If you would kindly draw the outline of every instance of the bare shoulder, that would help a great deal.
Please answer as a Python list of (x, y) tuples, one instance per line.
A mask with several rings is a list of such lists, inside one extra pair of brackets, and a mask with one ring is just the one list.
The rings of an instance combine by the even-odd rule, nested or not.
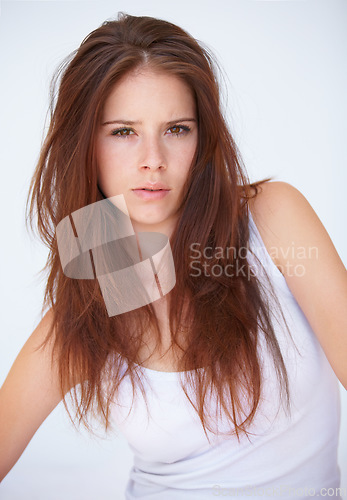
[[(50, 339), (48, 340), (49, 335), (53, 324), (53, 313), (50, 308), (45, 314), (40, 321), (28, 339), (24, 347), (27, 349), (34, 349), (34, 350), (42, 348), (42, 350), (50, 351), (50, 346), (53, 344), (54, 336), (53, 334), (50, 335)], [(43, 349), (43, 343), (45, 343), (45, 349)]]
[(277, 201), (283, 198), (288, 198), (295, 196), (303, 196), (300, 191), (290, 184), (286, 182), (282, 181), (267, 181), (259, 184), (258, 188), (258, 192), (256, 196), (252, 198), (252, 202), (256, 202), (255, 207), (259, 207), (260, 204), (265, 202), (265, 200), (271, 203), (273, 201)]
[(297, 213), (303, 211), (308, 214), (309, 212), (314, 213), (312, 208), (304, 196), (297, 188), (286, 182), (277, 181), (275, 182), (265, 182), (258, 187), (258, 192), (249, 202), (250, 209), (257, 226), (259, 225), (259, 230), (263, 232), (273, 232), (270, 230), (279, 227), (286, 223), (290, 223)]
[(48, 336), (52, 328), (52, 312), (48, 311), (25, 343), (13, 364), (0, 390), (0, 481), (14, 465), (38, 428), (63, 397), (61, 393), (57, 365), (52, 356), (54, 335)]
[(30, 362), (34, 363), (38, 366), (50, 371), (53, 375), (56, 364), (52, 358), (55, 335), (53, 328), (53, 312), (49, 309), (45, 314), (31, 334), (23, 346), (16, 359), (13, 367), (18, 367), (17, 370), (22, 364)]
[(269, 252), (277, 266), (283, 272), (286, 262), (283, 261), (283, 257), (289, 253), (289, 249), (300, 246), (304, 241), (311, 244), (309, 245), (318, 244), (321, 238), (326, 239), (327, 235), (322, 224), (317, 215), (303, 194), (296, 188), (290, 184), (285, 182), (275, 181), (277, 182), (266, 182), (260, 185), (258, 192), (249, 202), (249, 207), (256, 225)]
[(347, 388), (347, 372), (345, 360), (347, 349), (346, 323), (347, 291), (347, 275), (346, 270), (327, 232), (316, 213), (299, 190), (284, 182), (271, 182), (262, 184), (257, 195), (249, 201), (249, 206), (256, 225), (269, 252), (275, 263), (284, 276), (292, 293), (317, 336), (331, 365), (342, 384)]
[[(53, 319), (53, 315), (52, 311), (48, 311), (31, 334), (23, 346), (14, 362), (0, 391), (1, 398), (7, 397), (8, 394), (12, 393), (11, 399), (17, 398), (17, 402), (22, 401), (22, 405), (26, 403), (32, 406), (32, 398), (43, 397), (45, 401), (46, 410), (52, 410), (57, 403), (62, 399), (59, 388), (57, 363), (53, 356), (54, 334), (52, 331)], [(4, 400), (0, 399), (1, 406)]]

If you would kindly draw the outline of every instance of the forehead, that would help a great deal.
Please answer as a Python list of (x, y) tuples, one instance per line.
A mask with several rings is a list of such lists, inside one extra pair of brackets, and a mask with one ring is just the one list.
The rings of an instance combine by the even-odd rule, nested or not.
[(104, 109), (104, 119), (110, 119), (109, 114), (126, 112), (136, 116), (144, 114), (169, 115), (179, 115), (185, 116), (185, 114), (195, 115), (195, 102), (192, 91), (186, 82), (180, 78), (168, 72), (147, 69), (143, 68), (129, 73), (122, 77), (114, 86), (105, 102)]

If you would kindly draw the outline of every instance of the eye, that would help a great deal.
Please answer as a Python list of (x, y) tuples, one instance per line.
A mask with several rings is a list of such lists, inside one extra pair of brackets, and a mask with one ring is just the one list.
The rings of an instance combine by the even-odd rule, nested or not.
[(183, 125), (174, 125), (168, 129), (169, 135), (174, 135), (178, 136), (183, 135), (189, 132), (190, 131), (190, 127)]
[(134, 134), (134, 131), (131, 129), (124, 127), (112, 131), (111, 134), (111, 135), (123, 138), (126, 138)]

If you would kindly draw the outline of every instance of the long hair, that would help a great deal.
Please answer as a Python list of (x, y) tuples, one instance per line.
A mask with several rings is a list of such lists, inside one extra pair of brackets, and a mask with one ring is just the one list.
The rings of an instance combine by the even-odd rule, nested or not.
[[(157, 348), (161, 346), (160, 327), (152, 304), (114, 317), (108, 316), (97, 281), (72, 279), (64, 275), (59, 258), (55, 228), (62, 219), (76, 210), (103, 199), (97, 180), (95, 138), (104, 103), (116, 83), (126, 74), (139, 67), (145, 66), (175, 75), (188, 84), (195, 98), (198, 122), (198, 147), (187, 179), (175, 229), (170, 239), (176, 273), (176, 284), (169, 297), (169, 320), (172, 344), (181, 352), (178, 365), (183, 390), (198, 414), (204, 429), (214, 430), (208, 415), (208, 394), (216, 393), (219, 407), (230, 421), (230, 433), (246, 432), (256, 413), (262, 393), (262, 375), (258, 349), (260, 336), (264, 338), (275, 363), (281, 393), (290, 401), (287, 373), (271, 320), (269, 304), (256, 275), (251, 272), (246, 258), (242, 263), (246, 272), (232, 278), (225, 272), (209, 275), (192, 273), (191, 252), (196, 244), (201, 248), (232, 248), (235, 252), (221, 255), (214, 254), (207, 260), (210, 268), (217, 264), (222, 271), (238, 262), (240, 249), (247, 248), (249, 241), (249, 222), (248, 203), (252, 186), (247, 179), (238, 150), (229, 131), (221, 110), (219, 84), (212, 55), (185, 31), (171, 23), (158, 19), (120, 14), (118, 20), (108, 21), (87, 36), (78, 49), (60, 68), (52, 84), (51, 118), (49, 128), (31, 185), (29, 214), (31, 225), (37, 216), (38, 231), (50, 250), (46, 268), (48, 274), (44, 305), (52, 310), (52, 326), (47, 339), (54, 337), (53, 355), (57, 355), (62, 396), (69, 390), (76, 410), (75, 418), (89, 427), (88, 418), (90, 414), (102, 417), (106, 430), (110, 425), (110, 407), (124, 377), (130, 377), (134, 396), (138, 388), (145, 394), (139, 370), (138, 355), (149, 330), (155, 335)], [(204, 265), (203, 255), (198, 264)]]

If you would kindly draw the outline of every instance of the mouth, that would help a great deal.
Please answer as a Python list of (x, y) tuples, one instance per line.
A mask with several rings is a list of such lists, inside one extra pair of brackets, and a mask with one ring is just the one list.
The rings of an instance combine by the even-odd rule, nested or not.
[(154, 191), (169, 191), (170, 189), (168, 186), (163, 183), (159, 182), (145, 182), (145, 183), (133, 189), (135, 190)]
[(140, 187), (132, 190), (135, 195), (140, 198), (144, 200), (157, 200), (161, 199), (165, 197), (169, 194), (170, 190), (169, 188), (165, 187)]
[(141, 188), (137, 188), (140, 190), (153, 192), (156, 191), (162, 191), (165, 189), (155, 189)]

